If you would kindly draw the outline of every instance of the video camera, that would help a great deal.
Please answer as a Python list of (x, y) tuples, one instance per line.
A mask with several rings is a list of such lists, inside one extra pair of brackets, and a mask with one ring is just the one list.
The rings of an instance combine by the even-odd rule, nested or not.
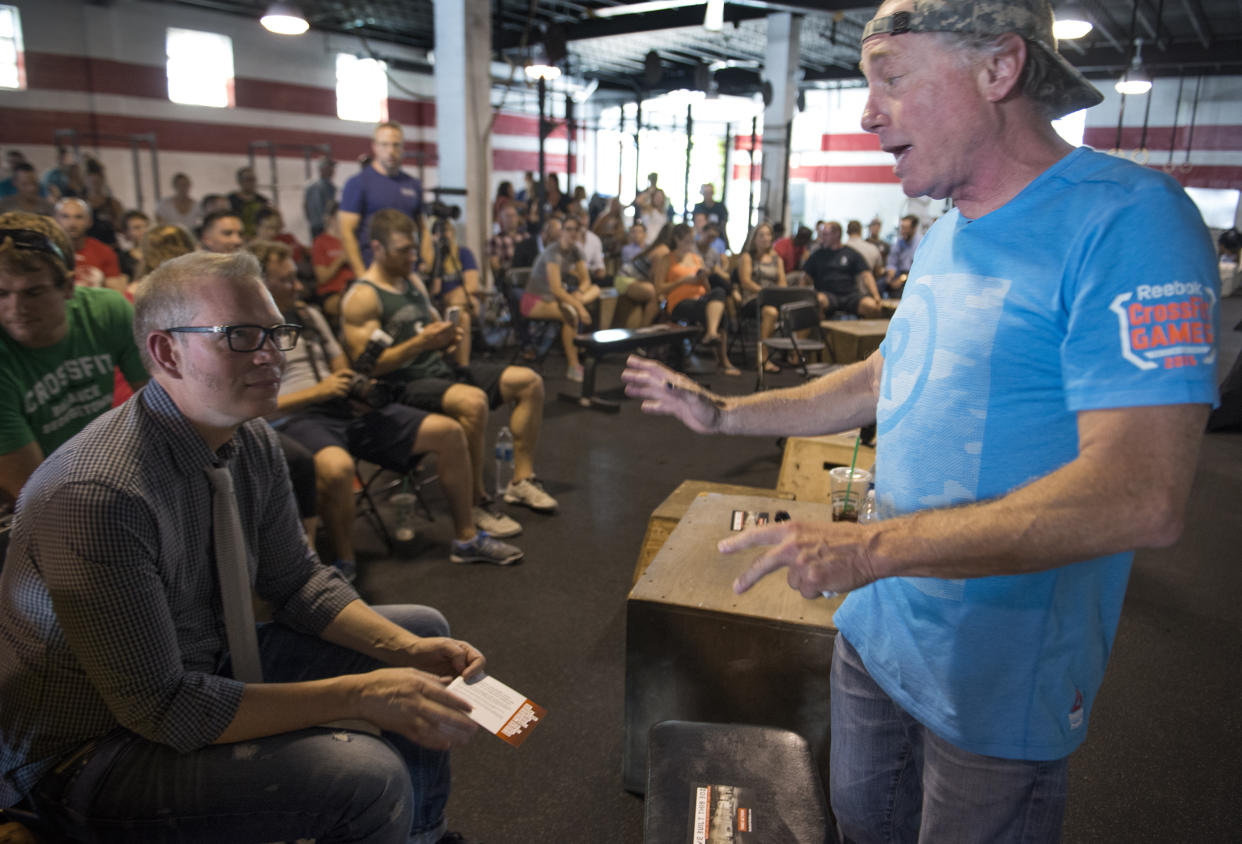
[(354, 376), (349, 387), (347, 398), (360, 402), (374, 409), (382, 408), (392, 402), (396, 397), (396, 391), (391, 384), (375, 379), (371, 375), (382, 352), (393, 344), (393, 338), (381, 329), (377, 328), (372, 334), (362, 352), (353, 363)]

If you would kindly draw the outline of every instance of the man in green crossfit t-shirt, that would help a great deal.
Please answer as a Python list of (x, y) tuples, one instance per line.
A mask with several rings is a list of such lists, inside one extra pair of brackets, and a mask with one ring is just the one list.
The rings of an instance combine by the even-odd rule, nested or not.
[(107, 289), (74, 287), (73, 278), (74, 250), (65, 234), (51, 218), (14, 211), (0, 215), (0, 503), (16, 497), (29, 476), (46, 456), (112, 406), (115, 368), (119, 366), (127, 382), (136, 389), (148, 379), (132, 336), (132, 308), (120, 293)]

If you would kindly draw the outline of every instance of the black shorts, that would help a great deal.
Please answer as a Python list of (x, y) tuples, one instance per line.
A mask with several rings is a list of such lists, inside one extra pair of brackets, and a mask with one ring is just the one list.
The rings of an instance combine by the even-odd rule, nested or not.
[(477, 363), (464, 367), (455, 367), (451, 377), (441, 378), (434, 377), (411, 380), (406, 384), (399, 400), (405, 404), (429, 412), (444, 413), (443, 397), (449, 388), (457, 384), (465, 384), (479, 388), (486, 394), (489, 408), (494, 410), (503, 403), (500, 385), (501, 376), (508, 366), (504, 364)]
[(856, 316), (859, 315), (859, 307), (864, 295), (860, 290), (846, 295), (841, 295), (829, 292), (825, 294), (828, 298), (829, 302), (826, 315), (830, 315), (840, 312)]
[(332, 446), (340, 447), (354, 456), (394, 471), (403, 471), (409, 462), (421, 423), (429, 413), (399, 404), (391, 404), (358, 417), (347, 407), (326, 407), (296, 412), (280, 423), (281, 433), (315, 453)]
[(708, 293), (698, 298), (683, 300), (676, 305), (670, 315), (671, 319), (676, 322), (682, 322), (695, 325), (706, 326), (706, 306), (711, 301), (723, 301), (728, 297), (723, 289), (712, 287)]

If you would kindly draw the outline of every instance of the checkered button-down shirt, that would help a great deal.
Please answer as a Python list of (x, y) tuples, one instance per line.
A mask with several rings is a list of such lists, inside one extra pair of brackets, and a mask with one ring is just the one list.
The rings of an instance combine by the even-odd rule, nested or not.
[(514, 236), (501, 232), (494, 235), (489, 239), (488, 246), (489, 257), (498, 259), (502, 269), (507, 269), (511, 266), (517, 244), (527, 239), (530, 235), (520, 229)]
[(317, 635), (357, 594), (333, 570), (320, 564), (304, 543), (279, 442), (266, 423), (255, 419), (241, 426), (230, 443), (214, 454), (155, 380), (130, 401), (101, 417), (46, 459), (24, 488), (0, 587), (0, 806), (12, 806), (59, 759), (119, 726), (183, 752), (211, 744), (234, 718), (244, 685), (220, 673), (227, 646), (212, 545), (211, 490), (205, 467), (227, 462), (233, 474), (255, 590), (274, 607), (276, 620)]

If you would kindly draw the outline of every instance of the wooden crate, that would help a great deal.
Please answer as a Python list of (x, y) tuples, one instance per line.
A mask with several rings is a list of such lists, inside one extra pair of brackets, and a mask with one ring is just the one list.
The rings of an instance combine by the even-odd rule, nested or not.
[(637, 582), (695, 499), (699, 496), (712, 493), (774, 497), (793, 500), (793, 494), (779, 492), (775, 490), (702, 481), (688, 480), (683, 482), (651, 513), (632, 579), (632, 585)]
[(806, 599), (788, 586), (783, 572), (772, 573), (742, 595), (733, 594), (731, 582), (767, 549), (758, 548), (723, 556), (716, 550), (716, 541), (730, 534), (729, 517), (733, 510), (765, 511), (788, 510), (795, 519), (831, 519), (829, 506), (765, 496), (705, 494), (697, 496), (627, 599), (625, 743), (623, 753), (623, 784), (628, 791), (641, 792), (645, 785), (648, 729), (667, 719), (765, 725), (793, 730), (808, 741), (822, 769), (827, 757), (829, 717), (829, 672), (835, 628), (833, 616), (844, 597)]
[[(829, 469), (835, 466), (850, 466), (858, 431), (852, 431), (839, 434), (813, 437), (789, 437), (786, 441), (777, 487), (778, 493), (787, 494), (800, 501), (825, 502), (829, 501)], [(860, 444), (855, 467), (870, 471), (875, 463), (876, 449)]]
[(886, 333), (889, 325), (889, 319), (861, 319), (857, 320), (826, 320), (820, 323), (827, 337), (836, 363), (847, 364), (863, 360), (878, 348)]

